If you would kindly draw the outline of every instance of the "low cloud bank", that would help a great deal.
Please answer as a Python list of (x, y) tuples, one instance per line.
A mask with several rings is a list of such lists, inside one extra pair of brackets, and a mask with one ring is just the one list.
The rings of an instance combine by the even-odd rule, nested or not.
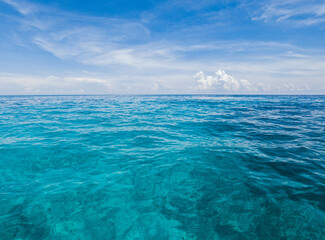
[(201, 71), (197, 72), (193, 77), (196, 81), (195, 90), (202, 92), (225, 93), (268, 93), (268, 94), (272, 93), (277, 94), (306, 93), (310, 92), (310, 87), (308, 83), (304, 82), (297, 83), (291, 82), (278, 83), (277, 85), (271, 85), (266, 82), (251, 82), (244, 79), (238, 80), (234, 77), (228, 74), (223, 70), (219, 70), (215, 72), (215, 75), (206, 75)]

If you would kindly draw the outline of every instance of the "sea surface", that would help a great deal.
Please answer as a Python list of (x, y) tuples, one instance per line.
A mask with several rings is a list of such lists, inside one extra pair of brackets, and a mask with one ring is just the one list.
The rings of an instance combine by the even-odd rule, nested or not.
[(0, 96), (0, 240), (7, 240), (97, 240), (132, 240), (188, 240), (192, 239), (207, 240), (325, 240), (325, 96), (212, 96), (195, 95), (188, 96)]

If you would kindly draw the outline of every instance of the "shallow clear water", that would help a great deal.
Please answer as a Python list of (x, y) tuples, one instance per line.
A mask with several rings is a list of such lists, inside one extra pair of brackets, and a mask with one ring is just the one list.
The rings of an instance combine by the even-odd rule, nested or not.
[(67, 239), (71, 240), (94, 239), (230, 239), (318, 240), (325, 238), (325, 96), (94, 96), (43, 96), (17, 97), (0, 97), (0, 239)]

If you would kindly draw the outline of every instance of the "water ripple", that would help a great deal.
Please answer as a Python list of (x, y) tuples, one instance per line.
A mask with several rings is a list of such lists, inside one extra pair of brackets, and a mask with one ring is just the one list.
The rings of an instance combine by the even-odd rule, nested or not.
[(278, 239), (325, 239), (325, 96), (209, 96), (30, 96), (0, 97), (0, 239), (16, 239), (187, 239), (240, 239), (245, 240)]

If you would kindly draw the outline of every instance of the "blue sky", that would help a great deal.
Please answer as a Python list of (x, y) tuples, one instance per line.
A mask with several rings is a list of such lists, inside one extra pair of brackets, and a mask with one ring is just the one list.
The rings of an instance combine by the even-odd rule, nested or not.
[(317, 0), (247, 1), (226, 0), (212, 1), (177, 0), (161, 1), (150, 0), (132, 1), (105, 1), (101, 0), (85, 1), (40, 0), (32, 1), (0, 0), (0, 94), (166, 94), (212, 93), (221, 94), (325, 94), (325, 2)]

